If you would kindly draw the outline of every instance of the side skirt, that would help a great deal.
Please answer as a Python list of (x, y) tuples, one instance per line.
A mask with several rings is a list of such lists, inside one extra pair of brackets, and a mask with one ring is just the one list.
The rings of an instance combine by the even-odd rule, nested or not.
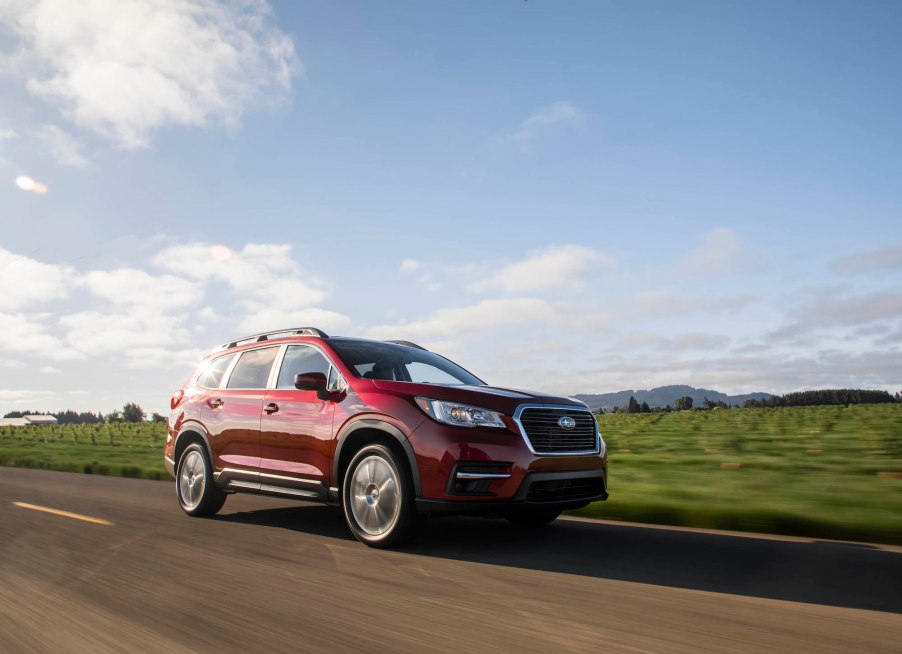
[(312, 501), (329, 502), (329, 488), (320, 481), (302, 479), (278, 475), (227, 468), (213, 474), (217, 485), (226, 491), (244, 492), (297, 499)]

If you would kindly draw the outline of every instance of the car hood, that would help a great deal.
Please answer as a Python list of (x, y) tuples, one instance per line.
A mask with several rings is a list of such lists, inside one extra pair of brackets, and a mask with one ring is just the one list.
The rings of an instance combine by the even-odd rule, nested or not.
[(372, 380), (373, 385), (380, 389), (406, 395), (418, 396), (473, 405), (512, 415), (516, 407), (521, 404), (551, 404), (586, 409), (586, 404), (572, 398), (549, 395), (544, 393), (520, 389), (513, 389), (483, 385), (454, 385), (426, 384), (381, 380)]

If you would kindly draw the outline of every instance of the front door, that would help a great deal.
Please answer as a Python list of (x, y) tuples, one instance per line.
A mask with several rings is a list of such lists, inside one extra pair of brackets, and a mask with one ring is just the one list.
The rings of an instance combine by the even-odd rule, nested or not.
[(264, 397), (261, 427), (261, 482), (266, 483), (266, 475), (271, 476), (271, 482), (277, 484), (287, 482), (287, 478), (329, 484), (333, 414), (335, 405), (333, 401), (319, 399), (315, 391), (297, 390), (294, 385), (294, 376), (301, 373), (320, 372), (329, 377), (331, 364), (318, 348), (310, 345), (294, 344), (287, 347), (276, 381), (275, 388), (268, 391)]
[(203, 409), (203, 421), (210, 435), (210, 442), (215, 458), (214, 465), (217, 470), (228, 469), (248, 471), (252, 475), (243, 475), (242, 478), (255, 478), (260, 462), (260, 423), (264, 397), (272, 365), (279, 347), (266, 347), (243, 352), (229, 375), (223, 388), (208, 392)]

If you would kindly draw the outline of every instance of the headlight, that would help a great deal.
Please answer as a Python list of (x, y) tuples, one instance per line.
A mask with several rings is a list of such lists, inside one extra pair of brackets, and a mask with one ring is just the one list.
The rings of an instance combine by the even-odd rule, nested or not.
[(414, 399), (418, 406), (428, 415), (435, 420), (444, 423), (464, 427), (494, 427), (505, 428), (501, 413), (478, 407), (452, 402), (418, 397)]

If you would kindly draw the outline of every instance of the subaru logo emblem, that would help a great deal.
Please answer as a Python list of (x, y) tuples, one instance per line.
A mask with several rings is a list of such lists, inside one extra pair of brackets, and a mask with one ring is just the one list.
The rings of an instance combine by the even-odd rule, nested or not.
[(574, 429), (576, 425), (576, 421), (572, 417), (568, 416), (562, 416), (558, 421), (559, 427), (565, 430), (570, 430)]

